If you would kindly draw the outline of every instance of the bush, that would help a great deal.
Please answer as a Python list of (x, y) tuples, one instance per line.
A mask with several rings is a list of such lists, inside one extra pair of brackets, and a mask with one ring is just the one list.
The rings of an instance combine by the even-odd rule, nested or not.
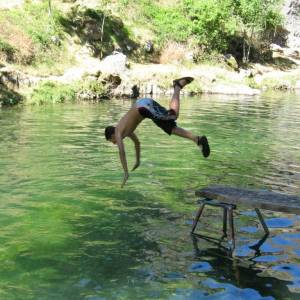
[(76, 95), (79, 100), (88, 101), (99, 101), (103, 99), (108, 97), (109, 92), (107, 88), (100, 82), (96, 80), (86, 80), (82, 82), (84, 83), (79, 84), (76, 91)]
[(74, 102), (76, 99), (76, 92), (73, 86), (72, 85), (56, 83), (52, 82), (43, 82), (35, 88), (34, 88), (32, 93), (31, 94), (28, 102), (31, 104), (36, 104), (38, 105), (43, 104), (50, 103), (54, 104), (55, 103)]
[(35, 104), (39, 105), (44, 104), (67, 103), (74, 102), (77, 100), (92, 101), (99, 101), (107, 97), (108, 93), (108, 89), (100, 82), (95, 80), (86, 80), (82, 82), (75, 82), (71, 84), (65, 84), (54, 82), (49, 81), (40, 83), (36, 88), (34, 88), (31, 94), (28, 98), (28, 104)]
[(236, 28), (237, 23), (233, 13), (233, 6), (232, 0), (200, 0), (196, 1), (192, 0), (184, 0), (185, 8), (185, 13), (190, 21), (191, 32), (195, 37), (199, 45), (206, 47), (208, 51), (212, 50), (225, 51), (227, 47), (227, 42), (230, 36), (234, 35), (237, 27)]

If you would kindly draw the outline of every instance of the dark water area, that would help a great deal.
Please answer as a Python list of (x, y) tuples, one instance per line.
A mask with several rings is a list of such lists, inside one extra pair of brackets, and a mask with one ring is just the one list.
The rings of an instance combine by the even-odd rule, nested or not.
[[(0, 109), (0, 263), (0, 299), (76, 300), (131, 299), (300, 299), (300, 216), (268, 211), (262, 211), (272, 234), (257, 250), (250, 248), (264, 235), (253, 210), (241, 207), (235, 213), (237, 245), (234, 257), (227, 256), (225, 240), (221, 245), (190, 236), (191, 224), (197, 208), (195, 190), (213, 184), (265, 189), (277, 192), (300, 195), (300, 95), (292, 93), (272, 93), (256, 97), (218, 96), (183, 97), (178, 125), (200, 135), (207, 134), (213, 151), (208, 159), (204, 159), (195, 145), (187, 140), (165, 134), (149, 120), (145, 120), (136, 130), (141, 142), (141, 166), (131, 174), (124, 189), (120, 188), (123, 176), (116, 146), (106, 142), (103, 133), (104, 127), (116, 123), (132, 104), (132, 101), (113, 100), (97, 104), (62, 105)], [(222, 214), (217, 208), (206, 209), (198, 231), (218, 238), (221, 234)], [(130, 140), (125, 140), (129, 168), (134, 165), (134, 147)], [(158, 100), (163, 105), (168, 106), (168, 98)]]

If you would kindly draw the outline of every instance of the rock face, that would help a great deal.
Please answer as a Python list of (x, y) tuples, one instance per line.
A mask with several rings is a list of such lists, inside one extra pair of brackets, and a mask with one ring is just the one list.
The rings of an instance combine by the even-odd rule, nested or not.
[(291, 48), (300, 48), (300, 1), (298, 0), (286, 0), (284, 4), (283, 10), (283, 14), (284, 14), (286, 18), (285, 21), (285, 27), (288, 31), (289, 32), (287, 38), (287, 46)]
[(23, 6), (24, 0), (11, 0), (9, 1), (5, 0), (0, 0), (0, 8), (2, 8), (7, 9), (12, 8), (16, 6), (21, 6), (22, 4)]
[(101, 62), (101, 70), (103, 73), (114, 74), (121, 74), (125, 72), (126, 70), (126, 66), (127, 56), (122, 53), (116, 52), (111, 55), (105, 57)]

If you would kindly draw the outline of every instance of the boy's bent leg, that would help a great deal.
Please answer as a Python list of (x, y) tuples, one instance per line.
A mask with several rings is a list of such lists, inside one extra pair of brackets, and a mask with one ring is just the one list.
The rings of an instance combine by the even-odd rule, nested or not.
[(169, 114), (170, 116), (174, 116), (174, 119), (177, 119), (179, 115), (180, 105), (180, 92), (181, 88), (179, 86), (175, 86), (174, 89), (174, 91), (170, 102), (169, 109)]
[(174, 127), (172, 130), (172, 134), (188, 139), (189, 139), (196, 143), (197, 145), (198, 140), (198, 136), (193, 135), (191, 132), (179, 127)]
[(173, 82), (174, 91), (170, 102), (169, 109), (169, 115), (174, 116), (174, 119), (177, 119), (179, 115), (180, 105), (180, 90), (186, 85), (190, 83), (194, 80), (192, 77), (182, 77), (184, 78), (175, 79)]
[(179, 127), (174, 127), (172, 130), (172, 134), (188, 139), (189, 139), (196, 143), (200, 148), (204, 157), (208, 157), (210, 154), (210, 147), (207, 139), (206, 136), (196, 136), (193, 134), (191, 132)]

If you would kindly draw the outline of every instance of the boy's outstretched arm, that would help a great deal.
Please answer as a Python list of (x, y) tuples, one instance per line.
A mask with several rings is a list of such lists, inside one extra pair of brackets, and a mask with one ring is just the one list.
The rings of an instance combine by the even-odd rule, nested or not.
[(126, 156), (124, 144), (120, 133), (116, 132), (115, 135), (117, 146), (118, 144), (120, 160), (124, 171), (124, 176), (123, 181), (121, 187), (122, 189), (129, 177)]
[(133, 171), (137, 168), (139, 167), (140, 163), (140, 142), (137, 136), (135, 135), (137, 134), (131, 133), (129, 136), (134, 143), (135, 145), (136, 161), (135, 165), (133, 167), (132, 171)]

